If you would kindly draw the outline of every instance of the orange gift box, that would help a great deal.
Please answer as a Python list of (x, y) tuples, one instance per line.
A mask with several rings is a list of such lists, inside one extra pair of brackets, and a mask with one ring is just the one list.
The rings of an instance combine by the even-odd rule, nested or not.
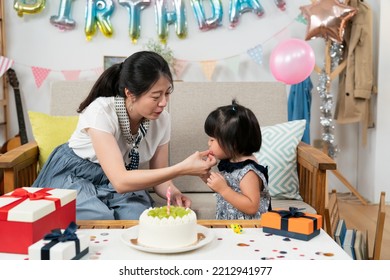
[(264, 232), (290, 237), (303, 240), (309, 240), (315, 236), (318, 235), (322, 226), (322, 216), (315, 214), (299, 212), (297, 208), (291, 207), (290, 206), (289, 210), (277, 209), (262, 214), (260, 223), (261, 223)]

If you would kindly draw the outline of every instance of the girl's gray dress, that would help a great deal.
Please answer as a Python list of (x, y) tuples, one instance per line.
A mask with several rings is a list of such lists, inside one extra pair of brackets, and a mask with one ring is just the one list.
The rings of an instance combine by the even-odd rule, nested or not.
[(218, 166), (219, 171), (224, 177), (230, 187), (236, 192), (241, 192), (240, 187), (240, 182), (245, 175), (250, 171), (254, 171), (259, 176), (263, 183), (263, 187), (260, 191), (261, 198), (259, 207), (257, 213), (253, 215), (249, 215), (242, 212), (237, 209), (224, 199), (220, 194), (216, 193), (217, 200), (216, 219), (259, 219), (262, 213), (264, 213), (271, 209), (271, 198), (268, 189), (268, 169), (252, 160), (246, 160), (242, 162), (233, 163), (226, 160), (221, 160)]

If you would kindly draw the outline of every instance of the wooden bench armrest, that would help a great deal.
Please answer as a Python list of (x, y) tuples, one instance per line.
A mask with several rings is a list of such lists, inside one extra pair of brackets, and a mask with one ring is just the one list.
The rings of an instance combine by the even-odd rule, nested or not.
[(298, 162), (299, 160), (303, 161), (303, 160), (307, 162), (317, 169), (322, 170), (336, 170), (337, 165), (336, 165), (335, 161), (322, 151), (314, 147), (303, 142), (299, 142), (297, 154), (298, 152)]
[(297, 156), (297, 165), (299, 181), (299, 191), (304, 201), (313, 207), (319, 215), (324, 215), (325, 204), (327, 193), (327, 177), (326, 170), (336, 170), (337, 166), (335, 161), (326, 154), (320, 150), (315, 148), (314, 147), (303, 142), (298, 145)]
[(6, 193), (12, 191), (16, 188), (26, 186), (31, 186), (37, 176), (38, 157), (39, 153), (37, 142), (33, 141), (28, 143), (11, 150), (4, 154), (0, 155), (0, 167), (3, 171), (4, 183), (4, 188), (3, 192)]

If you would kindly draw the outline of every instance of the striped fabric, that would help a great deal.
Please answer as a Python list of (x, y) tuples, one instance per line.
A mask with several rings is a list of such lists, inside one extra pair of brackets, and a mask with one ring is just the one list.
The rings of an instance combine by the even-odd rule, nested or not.
[(292, 121), (262, 128), (262, 137), (263, 141), (261, 149), (255, 155), (260, 164), (264, 166), (268, 166), (269, 172), (269, 189), (272, 197), (278, 199), (302, 199), (299, 193), (298, 177), (296, 161), (297, 159), (297, 146), (301, 140), (305, 129), (306, 120), (298, 120), (296, 121)]
[(10, 68), (11, 68), (14, 62), (13, 60), (3, 56), (0, 56), (0, 77), (2, 77), (5, 72)]

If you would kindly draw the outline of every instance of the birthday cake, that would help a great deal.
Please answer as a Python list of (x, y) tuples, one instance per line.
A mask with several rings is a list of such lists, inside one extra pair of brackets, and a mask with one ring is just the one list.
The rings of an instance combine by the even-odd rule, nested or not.
[(138, 244), (145, 246), (166, 249), (172, 249), (179, 248), (191, 245), (197, 243), (197, 218), (195, 212), (188, 208), (174, 206), (170, 206), (168, 211), (167, 206), (162, 206), (164, 207), (150, 208), (145, 210), (141, 215), (139, 219)]

